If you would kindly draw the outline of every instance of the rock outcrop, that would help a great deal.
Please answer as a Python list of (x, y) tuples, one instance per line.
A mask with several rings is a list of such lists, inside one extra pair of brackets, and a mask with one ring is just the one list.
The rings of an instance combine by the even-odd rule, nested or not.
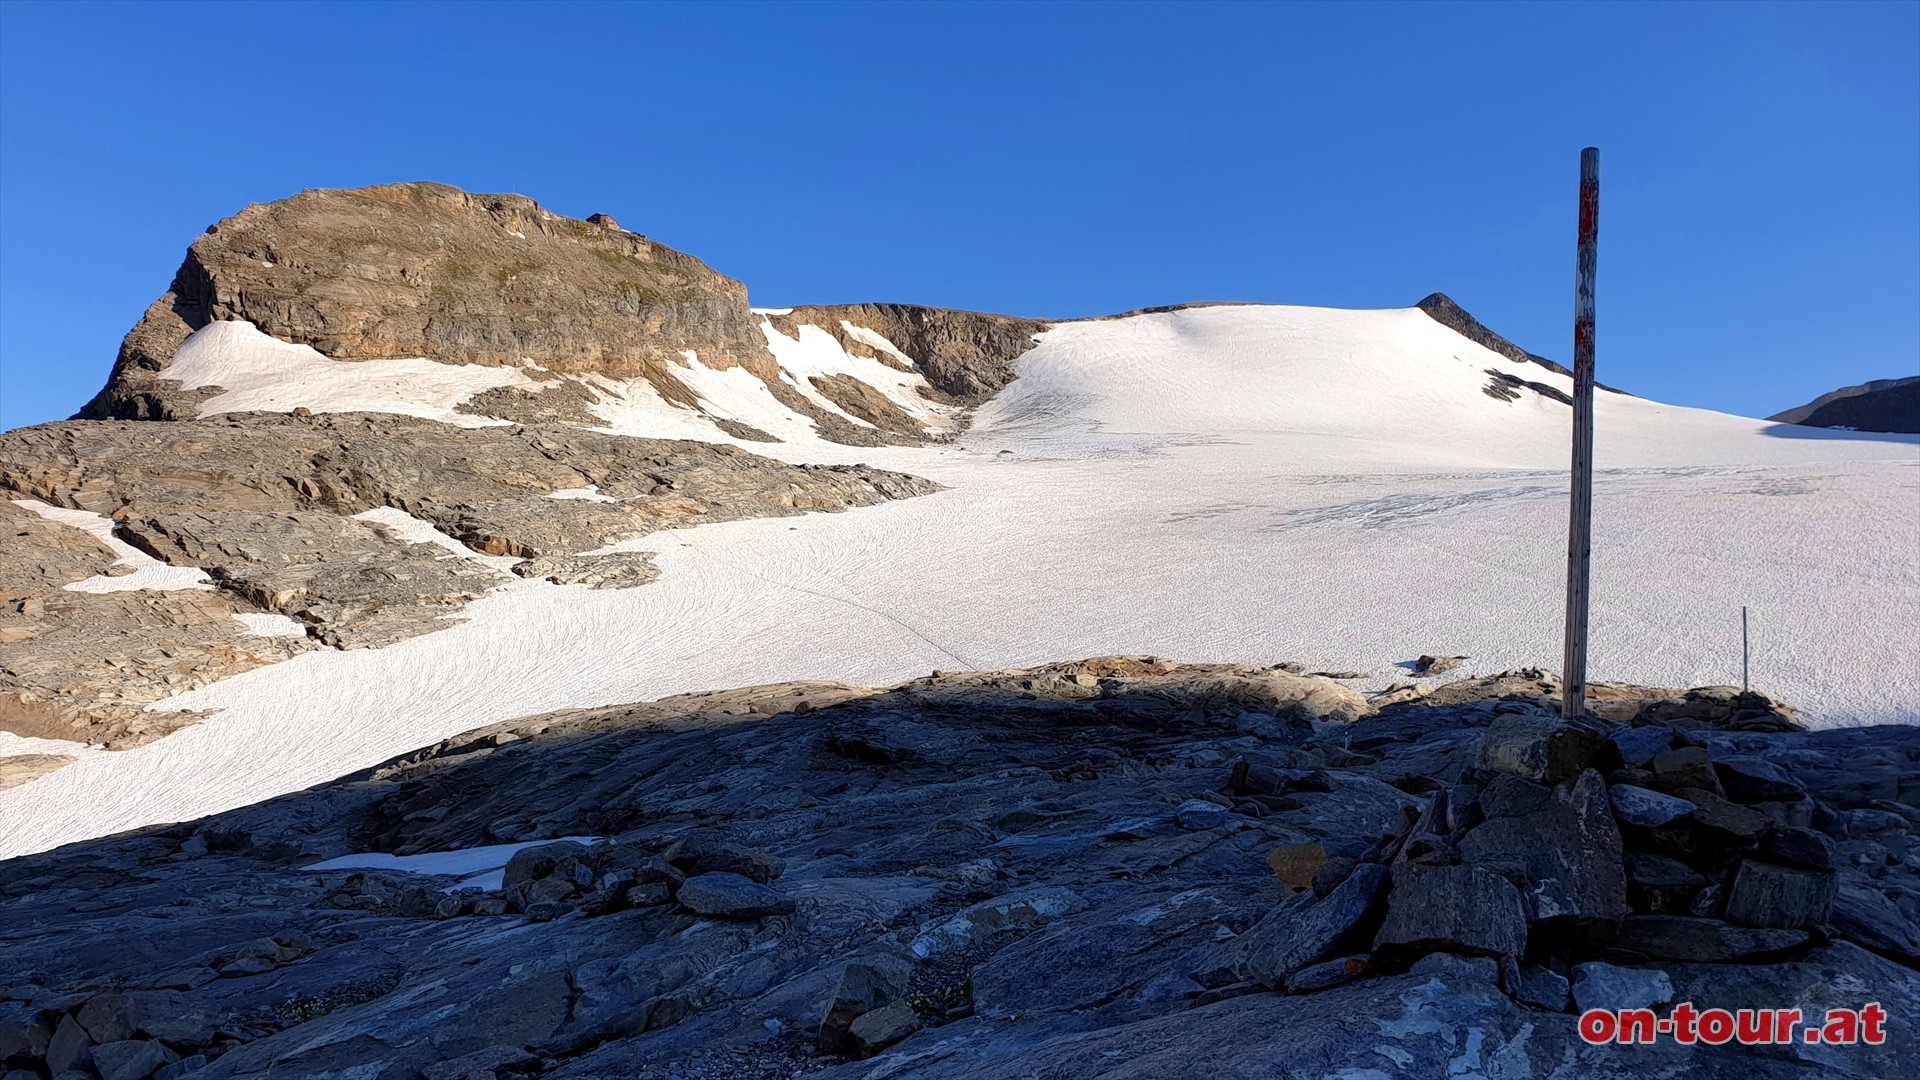
[(407, 183), (348, 190), (308, 190), (285, 200), (255, 205), (210, 227), (191, 247), (172, 285), (126, 337), (107, 385), (79, 415), (84, 418), (178, 419), (192, 416), (193, 397), (157, 377), (187, 335), (215, 321), (245, 320), (277, 339), (311, 346), (337, 361), (419, 356), (448, 363), (519, 366), (529, 357), (553, 371), (623, 378), (660, 377), (663, 395), (675, 400), (665, 369), (688, 349), (716, 368), (770, 359), (743, 286), (694, 258), (617, 227), (555, 215), (520, 195), (472, 195), (445, 184)]
[[(816, 325), (834, 335), (850, 354), (914, 363), (934, 389), (956, 404), (978, 406), (1015, 379), (1018, 358), (1034, 346), (1034, 338), (1051, 324), (1035, 319), (898, 304), (853, 304), (797, 307), (782, 315), (770, 316), (773, 326), (794, 335), (802, 325)], [(889, 350), (874, 343), (876, 333), (895, 348)]]
[[(212, 421), (59, 423), (0, 434), (0, 497), (101, 515), (117, 538), (167, 566), (204, 570), (205, 586), (91, 592), (75, 583), (115, 573), (115, 555), (81, 530), (0, 501), (0, 523), (11, 527), (11, 541), (0, 553), (0, 631), (0, 731), (133, 746), (193, 721), (192, 713), (145, 711), (150, 702), (315, 647), (375, 647), (447, 626), (443, 619), (514, 575), (601, 587), (642, 585), (655, 575), (645, 555), (584, 553), (659, 530), (714, 521), (847, 509), (936, 491), (928, 480), (862, 466), (793, 466), (722, 445), (627, 438), (571, 428), (464, 428), (388, 414), (285, 415), (244, 414)], [(278, 616), (291, 632), (262, 636), (237, 617)]]
[[(787, 684), (533, 717), (469, 733), (332, 784), (203, 820), (74, 845), (8, 863), (0, 884), (0, 1057), (39, 1076), (71, 1067), (170, 1069), (177, 1058), (208, 1078), (313, 1075), (630, 1077), (946, 1077), (1271, 1075), (1276, 1061), (1303, 1075), (1692, 1077), (1911, 1076), (1920, 1059), (1897, 1023), (1920, 1010), (1919, 736), (1911, 726), (1802, 732), (1775, 706), (1672, 708), (1720, 696), (1634, 689), (1613, 696), (1616, 718), (1565, 726), (1533, 674), (1488, 677), (1373, 712), (1334, 681), (1265, 668), (1111, 657), (1020, 671), (935, 674), (885, 691), (839, 683)], [(1684, 1000), (1696, 1008), (1797, 1007), (1817, 1027), (1828, 1009), (1877, 1005), (1895, 1020), (1882, 1044), (1585, 1043), (1575, 1009), (1656, 1008)]]

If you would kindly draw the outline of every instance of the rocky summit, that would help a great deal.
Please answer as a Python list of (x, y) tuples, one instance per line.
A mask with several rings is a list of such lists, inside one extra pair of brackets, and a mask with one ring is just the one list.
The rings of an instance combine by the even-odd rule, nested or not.
[(74, 845), (0, 866), (0, 1051), (15, 1076), (464, 1078), (1482, 1076), (1894, 1077), (1920, 1070), (1904, 1031), (1874, 1046), (1588, 1045), (1574, 1015), (1590, 1008), (1883, 1008), (1898, 1022), (1920, 1013), (1920, 740), (1909, 726), (1805, 732), (1779, 702), (1739, 690), (1599, 687), (1596, 719), (1562, 723), (1551, 677), (1519, 670), (1399, 701), (1291, 670), (1110, 656), (1017, 671), (940, 673), (882, 691), (843, 683), (793, 683), (531, 718), (475, 731), (335, 783), (208, 819)]

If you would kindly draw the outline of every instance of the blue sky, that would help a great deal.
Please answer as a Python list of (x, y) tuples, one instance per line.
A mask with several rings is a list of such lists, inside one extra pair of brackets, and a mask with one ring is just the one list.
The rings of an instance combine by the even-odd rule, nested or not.
[(1065, 318), (1205, 298), (1397, 308), (1439, 289), (1525, 347), (1563, 361), (1570, 352), (1575, 181), (1580, 147), (1603, 148), (1598, 350), (1601, 381), (1664, 400), (1762, 416), (1848, 382), (1920, 372), (1920, 4), (1162, 5), (96, 5), (0, 3), (0, 428), (68, 416), (103, 382), (122, 335), (168, 284), (190, 240), (222, 216), (303, 189), (431, 178), (478, 191), (517, 191), (576, 217), (601, 210), (746, 282), (757, 304), (885, 300)]

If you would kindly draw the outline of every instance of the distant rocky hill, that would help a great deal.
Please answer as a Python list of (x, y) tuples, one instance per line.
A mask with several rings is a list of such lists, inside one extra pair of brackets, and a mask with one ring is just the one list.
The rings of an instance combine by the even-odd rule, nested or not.
[(1848, 428), (1861, 431), (1896, 433), (1920, 433), (1920, 375), (1902, 378), (1878, 380), (1839, 389), (1820, 396), (1807, 404), (1775, 414), (1767, 418), (1779, 422), (1819, 427)]

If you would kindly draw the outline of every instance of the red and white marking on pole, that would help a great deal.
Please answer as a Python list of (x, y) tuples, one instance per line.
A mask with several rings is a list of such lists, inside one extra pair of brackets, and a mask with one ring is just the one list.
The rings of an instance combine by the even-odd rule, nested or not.
[(1595, 316), (1595, 290), (1599, 196), (1597, 148), (1585, 148), (1581, 154), (1575, 317), (1572, 469), (1563, 686), (1563, 719), (1575, 719), (1585, 714), (1591, 539), (1592, 470)]

